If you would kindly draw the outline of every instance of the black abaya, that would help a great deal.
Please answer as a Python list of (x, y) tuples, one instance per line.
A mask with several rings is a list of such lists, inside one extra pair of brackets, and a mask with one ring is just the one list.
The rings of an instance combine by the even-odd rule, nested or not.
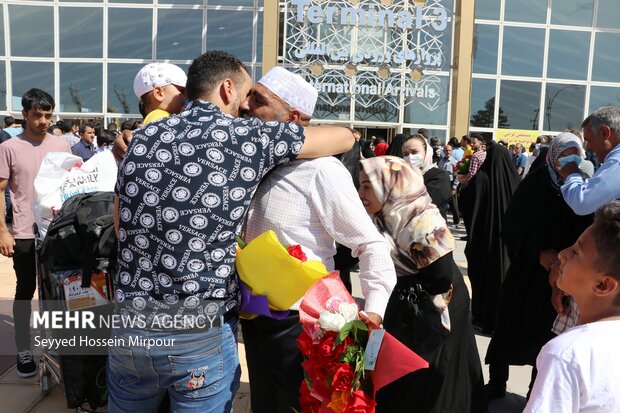
[(549, 171), (546, 165), (530, 172), (514, 194), (505, 215), (502, 236), (510, 257), (511, 264), (503, 284), (498, 322), (486, 356), (486, 362), (490, 364), (521, 365), (535, 365), (536, 358), (542, 346), (555, 335), (550, 330), (557, 314), (551, 304), (551, 288), (548, 281), (549, 273), (539, 263), (539, 252), (549, 249), (559, 251), (572, 245), (583, 231), (591, 224), (593, 216), (577, 216), (565, 202), (560, 192), (552, 187)]
[[(483, 383), (482, 372), (469, 312), (469, 297), (463, 278), (450, 253), (424, 268), (414, 275), (398, 278), (396, 287), (390, 298), (384, 320), (385, 330), (430, 363), (428, 368), (411, 373), (379, 390), (377, 394), (377, 413), (410, 412), (431, 413), (481, 413), (486, 411), (486, 401), (483, 394)], [(408, 290), (412, 285), (421, 283), (432, 294), (446, 290), (451, 282), (453, 286), (453, 294), (448, 306), (451, 323), (451, 332), (442, 331), (439, 313), (428, 299), (418, 304), (415, 309), (405, 300), (400, 299), (402, 290)]]
[(450, 179), (448, 172), (435, 167), (432, 167), (423, 174), (424, 183), (428, 193), (431, 198), (433, 203), (437, 206), (444, 219), (447, 219), (448, 202), (452, 196), (452, 189)]
[(468, 263), (468, 273), (472, 287), (472, 312), (474, 323), (480, 325), (485, 333), (493, 332), (496, 320), (501, 287), (509, 266), (509, 260), (505, 244), (500, 237), (504, 221), (503, 217), (514, 192), (521, 181), (512, 162), (512, 158), (505, 147), (490, 141), (487, 146), (487, 156), (480, 169), (467, 185), (467, 194), (471, 200), (466, 208), (469, 217), (468, 240), (465, 251)]

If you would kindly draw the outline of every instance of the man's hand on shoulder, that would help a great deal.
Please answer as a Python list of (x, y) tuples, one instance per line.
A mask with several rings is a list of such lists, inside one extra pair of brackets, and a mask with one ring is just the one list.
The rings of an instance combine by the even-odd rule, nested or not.
[(128, 146), (132, 138), (132, 131), (128, 129), (124, 129), (122, 133), (118, 135), (113, 144), (112, 152), (116, 160), (120, 162), (125, 158), (127, 151)]

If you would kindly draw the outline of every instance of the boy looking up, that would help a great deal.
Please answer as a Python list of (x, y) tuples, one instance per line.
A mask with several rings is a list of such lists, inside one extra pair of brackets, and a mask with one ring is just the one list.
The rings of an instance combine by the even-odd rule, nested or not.
[(620, 201), (615, 201), (597, 210), (594, 224), (587, 228), (574, 245), (562, 251), (559, 255), (561, 266), (557, 286), (576, 300), (580, 310), (578, 325), (552, 340), (543, 347), (537, 359), (538, 375), (529, 401), (524, 412), (548, 412), (552, 411), (571, 412), (620, 412), (620, 379), (616, 370), (620, 363), (620, 354), (617, 350), (620, 339)]

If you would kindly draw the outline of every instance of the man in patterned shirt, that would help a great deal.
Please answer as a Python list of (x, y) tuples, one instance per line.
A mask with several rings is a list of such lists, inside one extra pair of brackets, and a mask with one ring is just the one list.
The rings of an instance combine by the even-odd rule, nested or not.
[[(360, 281), (365, 302), (365, 310), (373, 321), (380, 324), (391, 293), (397, 279), (388, 244), (373, 224), (360, 200), (350, 174), (343, 164), (334, 157), (296, 160), (273, 171), (261, 184), (250, 206), (245, 234), (247, 242), (268, 230), (274, 230), (281, 242), (288, 245), (300, 244), (308, 258), (323, 262), (330, 271), (334, 270), (335, 241), (350, 248), (354, 256), (360, 258)], [(278, 320), (262, 316), (241, 322), (250, 380), (252, 412), (257, 413), (287, 413), (295, 409), (299, 411), (299, 388), (303, 379), (302, 358), (296, 340), (302, 330), (296, 303), (286, 318)], [(293, 121), (303, 126), (308, 126), (317, 98), (317, 91), (301, 77), (280, 67), (275, 67), (265, 74), (256, 84), (243, 108), (264, 121)]]
[(236, 340), (238, 289), (234, 265), (237, 246), (235, 242), (252, 197), (261, 179), (273, 168), (296, 158), (329, 155), (347, 150), (353, 145), (353, 136), (347, 129), (335, 127), (302, 127), (292, 123), (266, 122), (239, 118), (239, 107), (249, 93), (252, 83), (246, 67), (235, 57), (223, 52), (206, 52), (193, 62), (188, 72), (187, 93), (192, 103), (180, 114), (156, 121), (135, 133), (119, 171), (117, 187), (118, 273), (115, 282), (115, 299), (125, 320), (133, 321), (136, 325), (113, 329), (112, 337), (126, 344), (109, 348), (108, 371), (109, 397), (108, 412), (154, 411), (168, 389), (172, 412), (226, 412), (232, 410), (232, 402), (239, 385), (239, 368)]

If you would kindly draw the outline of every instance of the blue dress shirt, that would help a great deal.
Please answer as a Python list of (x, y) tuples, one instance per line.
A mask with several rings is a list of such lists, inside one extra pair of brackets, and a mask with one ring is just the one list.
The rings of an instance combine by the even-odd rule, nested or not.
[(565, 201), (573, 210), (577, 215), (585, 215), (593, 213), (601, 207), (610, 202), (620, 198), (620, 162), (620, 145), (616, 145), (608, 154), (605, 158), (602, 165), (590, 179), (584, 180), (581, 175), (575, 173), (568, 176), (564, 185), (560, 188)]

